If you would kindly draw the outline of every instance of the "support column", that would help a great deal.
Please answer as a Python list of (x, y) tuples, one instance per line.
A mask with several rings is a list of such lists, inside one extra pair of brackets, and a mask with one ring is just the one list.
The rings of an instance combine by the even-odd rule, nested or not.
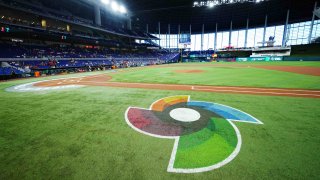
[(308, 41), (310, 45), (312, 40), (313, 27), (314, 27), (315, 13), (314, 13), (317, 9), (317, 2), (316, 0), (314, 7), (314, 9), (312, 18), (310, 31)]
[(231, 42), (232, 35), (233, 23), (232, 21), (231, 21), (230, 25), (229, 38), (229, 48), (231, 45), (232, 40)]
[(245, 34), (245, 42), (244, 47), (247, 48), (248, 40), (248, 36), (249, 22), (250, 22), (249, 18), (247, 18), (247, 22)]
[(201, 42), (201, 51), (203, 51), (203, 47), (204, 43), (203, 44), (204, 40), (204, 23), (202, 26)]
[(266, 15), (265, 18), (265, 22), (263, 36), (263, 41), (262, 46), (265, 47), (266, 38), (265, 35), (266, 37), (266, 32), (268, 20), (268, 15)]
[(181, 27), (179, 23), (178, 28), (177, 41), (177, 46), (179, 49), (179, 44), (181, 33)]
[(146, 24), (146, 32), (149, 33), (149, 26), (150, 25)]
[[(171, 27), (169, 23), (168, 25), (168, 31), (169, 39), (168, 37), (169, 41), (169, 47), (168, 45), (169, 49), (170, 49), (171, 45)], [(170, 51), (171, 51), (172, 50), (170, 50)]]
[(282, 43), (282, 47), (285, 47), (287, 42), (287, 38), (288, 26), (290, 14), (290, 10), (288, 10), (287, 13), (286, 22), (284, 28), (283, 38)]
[(239, 48), (239, 33), (240, 31), (238, 29), (237, 38), (237, 46), (235, 47)]
[(95, 20), (95, 24), (99, 26), (101, 26), (101, 15), (100, 6), (97, 4), (95, 4), (94, 7)]
[(160, 37), (161, 33), (161, 28), (160, 30), (161, 26), (160, 22), (158, 22), (158, 28), (159, 34), (158, 32), (159, 36), (159, 46), (162, 46), (160, 45), (161, 41)]
[(168, 39), (168, 33), (166, 33), (166, 40), (165, 47), (167, 50), (168, 46), (168, 41), (167, 43)]
[(217, 47), (217, 35), (218, 27), (218, 23), (216, 23), (215, 35), (214, 46), (214, 50), (216, 53)]
[(256, 47), (256, 29), (255, 27), (254, 38), (254, 47)]
[(190, 50), (192, 50), (192, 45), (194, 47), (192, 43), (193, 43), (192, 40), (191, 35), (192, 37), (192, 27), (191, 23), (189, 28), (190, 34), (190, 41), (191, 47), (190, 45)]

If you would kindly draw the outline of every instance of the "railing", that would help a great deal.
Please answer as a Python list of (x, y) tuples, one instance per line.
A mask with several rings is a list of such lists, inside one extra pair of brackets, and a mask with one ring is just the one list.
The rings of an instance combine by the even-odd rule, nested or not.
[[(148, 58), (130, 57), (109, 57), (107, 58), (54, 58), (55, 60), (60, 61), (69, 61), (72, 59), (72, 60), (83, 61), (103, 61), (107, 60), (111, 61), (112, 60), (118, 61), (126, 60), (137, 61), (141, 61), (160, 60), (165, 60), (160, 57), (156, 57), (152, 58), (153, 57)], [(0, 58), (0, 62), (22, 61), (48, 61), (48, 58), (50, 57), (45, 57), (43, 58)], [(173, 57), (172, 59), (176, 58), (177, 57)]]

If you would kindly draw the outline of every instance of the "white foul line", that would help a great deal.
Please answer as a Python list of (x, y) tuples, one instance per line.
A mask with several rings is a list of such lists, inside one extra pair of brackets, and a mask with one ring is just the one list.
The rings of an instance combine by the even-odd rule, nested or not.
[(289, 93), (273, 92), (261, 92), (253, 91), (237, 90), (227, 90), (211, 89), (206, 89), (198, 88), (194, 87), (193, 90), (198, 91), (204, 91), (221, 92), (233, 92), (244, 93), (261, 94), (279, 95), (287, 95), (304, 96), (313, 96), (320, 97), (320, 95), (314, 94), (305, 94), (293, 93)]

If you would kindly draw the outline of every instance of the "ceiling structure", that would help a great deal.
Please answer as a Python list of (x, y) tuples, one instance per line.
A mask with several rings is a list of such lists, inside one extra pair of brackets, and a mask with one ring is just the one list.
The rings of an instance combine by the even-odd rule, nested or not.
[[(216, 23), (218, 23), (218, 31), (229, 30), (231, 21), (233, 25), (233, 29), (242, 29), (246, 27), (247, 18), (250, 18), (250, 27), (255, 27), (264, 26), (266, 13), (268, 16), (268, 26), (284, 24), (286, 20), (287, 11), (290, 9), (290, 23), (311, 20), (315, 2), (318, 1), (318, 6), (320, 6), (320, 0), (270, 0), (258, 3), (241, 3), (216, 6), (212, 8), (206, 7), (193, 7), (194, 0), (117, 0), (126, 6), (131, 16), (133, 26), (145, 31), (148, 23), (148, 29), (150, 33), (158, 33), (158, 21), (161, 25), (161, 33), (168, 33), (168, 26), (170, 23), (170, 30), (172, 34), (178, 32), (178, 26), (181, 25), (181, 31), (188, 32), (191, 23), (192, 29), (192, 33), (198, 33), (202, 31), (203, 23), (205, 32), (214, 32), (215, 30)], [(101, 1), (99, 0), (57, 0), (53, 1), (41, 0), (45, 5), (55, 6), (55, 8), (63, 7), (74, 14), (81, 17), (90, 19), (94, 18), (94, 9), (92, 5), (92, 1)]]
[(246, 27), (246, 21), (248, 17), (250, 20), (250, 27), (264, 26), (266, 13), (268, 16), (268, 25), (273, 25), (284, 24), (286, 20), (287, 10), (290, 9), (290, 22), (296, 22), (310, 20), (312, 19), (312, 12), (314, 8), (315, 0), (270, 0), (265, 2), (255, 3), (241, 3), (216, 6), (212, 8), (207, 7), (193, 8), (193, 4), (194, 0), (160, 0), (156, 1), (146, 0), (125, 0), (128, 8), (133, 14), (133, 24), (145, 30), (148, 23), (149, 32), (158, 33), (158, 21), (161, 25), (161, 33), (167, 33), (168, 29), (168, 24), (170, 24), (171, 33), (176, 33), (178, 30), (178, 26), (180, 23), (182, 31), (189, 31), (189, 25), (191, 24), (193, 33), (202, 32), (202, 25), (204, 24), (206, 32), (214, 32), (216, 23), (218, 23), (218, 30), (221, 31), (230, 29), (230, 22), (233, 21), (233, 29), (241, 29)]

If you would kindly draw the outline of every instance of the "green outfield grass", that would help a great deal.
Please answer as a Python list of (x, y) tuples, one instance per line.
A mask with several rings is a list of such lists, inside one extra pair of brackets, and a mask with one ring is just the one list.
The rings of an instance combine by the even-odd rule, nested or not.
[[(3, 91), (9, 86), (42, 79), (30, 79), (0, 83), (0, 179), (169, 179), (318, 179), (320, 175), (320, 157), (319, 153), (320, 141), (319, 127), (320, 103), (319, 99), (229, 94), (179, 91), (150, 90), (98, 87), (85, 87), (77, 89), (31, 93), (11, 93)], [(174, 95), (191, 95), (192, 100), (215, 102), (231, 106), (247, 112), (262, 121), (264, 125), (256, 125), (245, 123), (235, 123), (242, 135), (243, 144), (240, 153), (233, 161), (219, 169), (208, 172), (196, 174), (175, 174), (166, 172), (174, 141), (146, 136), (137, 132), (127, 125), (124, 118), (125, 111), (130, 106), (143, 107), (147, 108), (157, 99)], [(206, 78), (195, 78), (185, 75), (186, 81), (182, 81), (180, 77), (171, 77), (171, 69), (181, 69), (176, 68), (143, 69), (114, 75), (115, 80), (120, 79), (128, 81), (138, 77), (151, 81), (148, 75), (153, 75), (154, 82), (158, 81), (170, 83), (201, 82), (217, 84)], [(299, 87), (310, 88), (319, 88), (318, 77), (304, 76), (283, 73), (275, 74), (271, 77), (265, 79), (272, 79), (273, 85), (281, 86), (281, 82), (276, 82), (276, 77), (294, 82), (289, 77), (296, 80), (300, 78), (302, 82), (298, 83)], [(212, 69), (212, 73), (218, 71), (220, 75), (225, 71), (241, 73), (239, 81), (245, 85), (253, 84), (264, 85), (258, 81), (252, 83), (252, 78), (245, 81), (245, 77), (268, 75), (268, 71), (257, 72), (251, 69), (247, 74), (240, 69)], [(219, 82), (228, 81), (227, 85), (236, 82), (225, 77), (214, 80)], [(166, 76), (176, 80), (164, 80)], [(289, 87), (289, 83), (282, 82)], [(157, 75), (162, 75), (156, 80)]]
[[(256, 62), (252, 63), (244, 62), (246, 63), (195, 63), (177, 64), (170, 66), (163, 66), (160, 68), (138, 68), (135, 70), (130, 69), (121, 73), (112, 74), (113, 78), (112, 81), (121, 82), (135, 82), (158, 83), (179, 84), (202, 85), (236, 86), (262, 87), (285, 88), (320, 89), (320, 78), (316, 76), (307, 75), (271, 70), (257, 68), (251, 67), (254, 65), (266, 65), (265, 61), (261, 63)], [(308, 65), (314, 67), (320, 65), (319, 62), (274, 62), (267, 65), (286, 65), (304, 66)], [(177, 70), (203, 70), (203, 73), (194, 73), (190, 74), (186, 73), (176, 73)]]
[[(261, 61), (263, 62), (236, 62), (236, 63), (241, 64), (258, 65), (276, 66), (298, 66), (315, 67), (320, 67), (320, 62), (318, 61), (271, 61), (267, 62)], [(220, 63), (224, 64), (231, 65), (235, 63), (222, 62), (217, 63), (220, 64)]]
[(209, 64), (214, 65), (222, 65), (226, 66), (243, 65), (261, 65), (266, 66), (264, 65), (271, 66), (297, 66), (316, 67), (320, 67), (320, 62), (318, 61), (268, 61), (270, 62), (262, 61), (254, 61), (250, 62), (219, 62), (201, 63), (183, 63), (184, 65), (188, 65), (192, 66), (197, 65), (205, 65)]

